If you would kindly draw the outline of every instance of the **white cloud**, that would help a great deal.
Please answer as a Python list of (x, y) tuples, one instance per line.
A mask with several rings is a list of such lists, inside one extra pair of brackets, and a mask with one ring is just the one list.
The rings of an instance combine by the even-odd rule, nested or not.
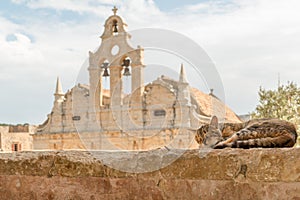
[[(43, 22), (37, 22), (30, 24), (19, 25), (0, 18), (2, 22), (0, 34), (0, 83), (3, 94), (0, 99), (1, 111), (0, 121), (5, 122), (17, 123), (22, 122), (41, 123), (44, 119), (47, 113), (51, 110), (52, 100), (52, 95), (55, 85), (55, 80), (58, 75), (62, 77), (65, 90), (73, 86), (79, 69), (87, 56), (87, 53), (90, 47), (95, 48), (95, 44), (98, 40), (97, 34), (92, 40), (89, 36), (91, 33), (86, 26), (77, 25), (76, 27), (69, 24), (67, 25), (63, 23), (55, 24), (49, 24), (45, 27)], [(29, 33), (35, 39), (34, 43), (30, 38), (25, 32)], [(7, 40), (8, 36), (14, 39)]]
[[(83, 0), (85, 1), (79, 0), (60, 0), (58, 4), (58, 0), (13, 0), (14, 3), (23, 4), (24, 4), (30, 8), (35, 9), (39, 9), (48, 8), (53, 9), (57, 11), (71, 11), (76, 12), (81, 14), (85, 13), (86, 14), (92, 14), (105, 17), (111, 14), (112, 4), (117, 5), (120, 7), (126, 6), (129, 3), (133, 1), (133, 0), (128, 1), (114, 0), (115, 1), (107, 0)], [(143, 5), (143, 1), (136, 1), (134, 2), (138, 4), (142, 2)], [(147, 4), (150, 5), (151, 3)]]
[(78, 0), (60, 0), (59, 3), (55, 0), (11, 0), (15, 3), (19, 4), (23, 4), (33, 9), (50, 8), (59, 11), (71, 11), (76, 12), (81, 14), (85, 13), (86, 14), (92, 14), (103, 17), (108, 17), (111, 13), (112, 5), (116, 5), (119, 9), (122, 14), (128, 16), (133, 16), (138, 19), (147, 16), (154, 16), (161, 13), (152, 0), (112, 0), (114, 1), (108, 0), (84, 0), (86, 1)]
[(11, 41), (1, 41), (3, 42), (3, 46), (0, 50), (1, 50), (1, 55), (4, 55), (4, 58), (1, 60), (3, 61), (3, 59), (9, 61), (10, 62), (14, 62), (17, 64), (24, 64), (32, 62), (41, 62), (42, 58), (41, 54), (38, 49), (35, 48), (31, 41), (29, 37), (21, 33), (14, 33), (13, 35), (15, 36), (15, 40)]
[[(300, 5), (300, 1), (275, 1), (262, 0), (258, 1), (237, 1), (234, 9), (229, 12), (208, 14), (203, 16), (201, 13), (192, 13), (187, 16), (180, 16), (181, 20), (177, 20), (173, 27), (188, 35), (204, 47), (215, 62), (223, 80), (227, 96), (227, 102), (233, 109), (239, 113), (245, 112), (253, 110), (257, 102), (256, 100), (258, 87), (261, 85), (267, 88), (273, 88), (277, 86), (277, 74), (280, 73), (283, 81), (292, 80), (299, 83), (300, 69), (299, 71), (300, 57), (297, 55), (300, 50), (300, 38), (296, 35), (300, 35), (300, 13), (298, 12)], [(181, 25), (185, 21), (187, 28)]]
[[(188, 5), (180, 9), (167, 12), (160, 11), (153, 1), (139, 0), (129, 0), (123, 1), (119, 0), (114, 3), (120, 8), (118, 13), (123, 17), (129, 26), (129, 30), (138, 28), (153, 27), (164, 28), (176, 31), (188, 36), (206, 49), (208, 53), (214, 61), (219, 71), (225, 87), (228, 104), (239, 113), (243, 113), (253, 110), (257, 102), (257, 91), (260, 85), (269, 88), (276, 87), (278, 73), (280, 73), (282, 82), (289, 80), (299, 82), (300, 72), (299, 68), (300, 60), (299, 54), (300, 50), (300, 2), (296, 0), (285, 1), (281, 0), (236, 0), (229, 4), (222, 3), (222, 1), (210, 1), (194, 5)], [(95, 16), (79, 24), (75, 22), (60, 21), (45, 24), (46, 18), (32, 19), (31, 23), (17, 24), (0, 17), (1, 28), (0, 33), (0, 83), (13, 85), (20, 80), (27, 82), (32, 95), (38, 91), (44, 91), (43, 105), (50, 107), (52, 103), (51, 97), (57, 75), (62, 76), (63, 85), (65, 90), (71, 88), (80, 66), (87, 57), (87, 52), (94, 49), (100, 44), (98, 36), (100, 36), (105, 18), (112, 14), (111, 7), (111, 1), (105, 0), (94, 1), (64, 0), (58, 2), (53, 0), (12, 0), (16, 3), (25, 4), (34, 11), (40, 8), (49, 8), (59, 11), (67, 10)], [(33, 121), (36, 123), (51, 110), (44, 107)], [(6, 41), (7, 35), (16, 35), (16, 41)], [(9, 90), (19, 90), (20, 86), (16, 85)], [(33, 100), (33, 105), (38, 104), (37, 100)], [(39, 85), (33, 84), (39, 80)], [(34, 36), (34, 43), (30, 38)], [(28, 79), (24, 77), (32, 75)], [(12, 94), (12, 98), (17, 96)]]
[(220, 1), (206, 1), (196, 4), (184, 6), (182, 9), (179, 9), (184, 13), (197, 13), (201, 12), (207, 15), (208, 14), (222, 14), (226, 13), (231, 12), (236, 9), (237, 9), (239, 4), (232, 3), (228, 2)]

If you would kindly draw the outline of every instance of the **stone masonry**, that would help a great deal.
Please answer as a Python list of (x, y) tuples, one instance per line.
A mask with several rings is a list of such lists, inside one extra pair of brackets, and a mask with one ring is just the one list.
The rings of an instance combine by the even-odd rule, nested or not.
[[(0, 195), (1, 199), (90, 199), (209, 199), (253, 199), (257, 200), (264, 199), (296, 200), (300, 199), (300, 148), (288, 148), (284, 149), (252, 149), (248, 150), (230, 149), (205, 151), (193, 150), (184, 151), (180, 150), (171, 150), (160, 156), (154, 151), (132, 153), (128, 152), (97, 152), (104, 155), (103, 159), (112, 161), (109, 165), (116, 164), (122, 160), (122, 165), (126, 165), (133, 170), (138, 171), (147, 162), (152, 163), (148, 166), (150, 171), (145, 173), (135, 173), (123, 172), (107, 166), (103, 161), (97, 160), (92, 152), (42, 152), (2, 153), (0, 160)], [(171, 164), (153, 171), (150, 170), (164, 165), (169, 159), (181, 155), (176, 161)]]

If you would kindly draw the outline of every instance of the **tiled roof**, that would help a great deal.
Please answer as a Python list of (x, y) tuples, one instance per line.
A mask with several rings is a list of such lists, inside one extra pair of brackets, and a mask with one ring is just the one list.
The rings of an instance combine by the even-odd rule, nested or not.
[(199, 110), (201, 114), (202, 113), (207, 116), (211, 116), (215, 115), (219, 117), (224, 116), (225, 113), (225, 121), (234, 123), (241, 122), (241, 121), (237, 115), (226, 105), (213, 95), (206, 94), (199, 90), (195, 88), (190, 88), (191, 95), (197, 102), (199, 106)]
[[(199, 107), (197, 111), (201, 114), (208, 117), (215, 115), (220, 118), (224, 117), (225, 114), (225, 121), (227, 122), (236, 123), (241, 122), (241, 119), (226, 105), (213, 95), (209, 94), (206, 94), (196, 88), (194, 88), (190, 87), (190, 91), (191, 95), (196, 101)], [(178, 89), (178, 81), (172, 79), (165, 76), (163, 76), (155, 81), (153, 82), (158, 83), (164, 82), (171, 85), (174, 89)], [(103, 89), (103, 96), (110, 98), (110, 90), (106, 89)], [(90, 86), (81, 84), (80, 86), (89, 89), (89, 87)]]

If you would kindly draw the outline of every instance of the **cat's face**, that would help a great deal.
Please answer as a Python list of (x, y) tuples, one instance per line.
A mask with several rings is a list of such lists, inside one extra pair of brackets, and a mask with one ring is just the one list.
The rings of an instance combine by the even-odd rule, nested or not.
[(222, 140), (221, 132), (219, 128), (214, 126), (208, 125), (208, 132), (207, 130), (206, 136), (204, 140), (204, 145), (207, 146), (212, 147), (220, 141)]
[(206, 147), (212, 147), (220, 141), (222, 140), (222, 135), (220, 130), (218, 127), (218, 119), (215, 117), (214, 116), (211, 120), (210, 124), (207, 124), (202, 126), (197, 130), (196, 139), (197, 142), (202, 145), (202, 144)]

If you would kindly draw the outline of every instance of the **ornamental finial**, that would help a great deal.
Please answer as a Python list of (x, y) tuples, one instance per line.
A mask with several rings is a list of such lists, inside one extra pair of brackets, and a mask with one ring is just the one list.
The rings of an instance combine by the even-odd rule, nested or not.
[(115, 16), (116, 14), (118, 10), (118, 9), (115, 5), (114, 8), (112, 10), (114, 14)]

